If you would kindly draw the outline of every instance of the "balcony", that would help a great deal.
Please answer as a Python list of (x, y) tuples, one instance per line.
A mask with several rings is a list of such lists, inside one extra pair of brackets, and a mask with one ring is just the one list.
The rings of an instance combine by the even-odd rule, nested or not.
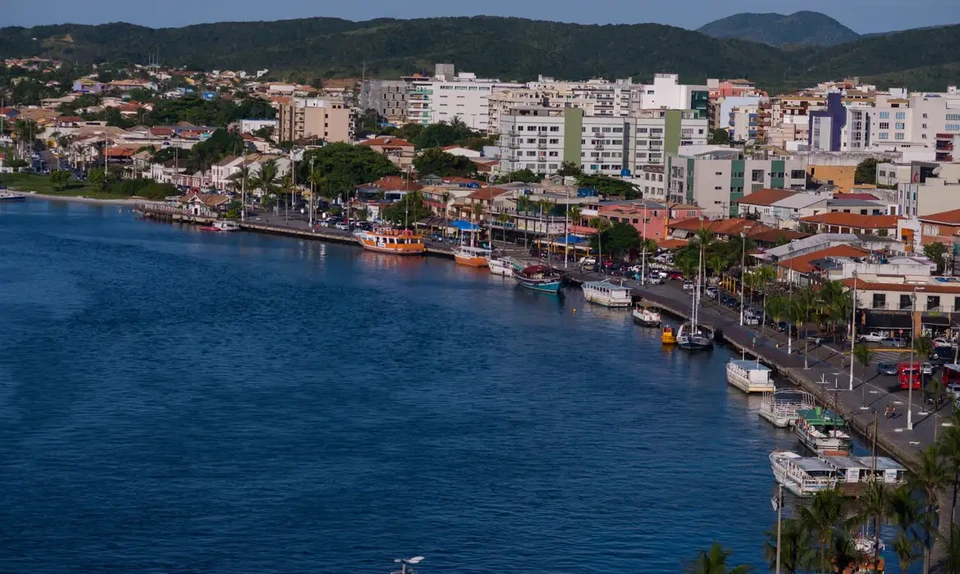
[(955, 145), (951, 142), (938, 141), (936, 144), (936, 151), (953, 151)]
[(547, 143), (544, 141), (540, 142), (538, 142), (536, 147), (539, 149), (546, 149), (547, 147)]

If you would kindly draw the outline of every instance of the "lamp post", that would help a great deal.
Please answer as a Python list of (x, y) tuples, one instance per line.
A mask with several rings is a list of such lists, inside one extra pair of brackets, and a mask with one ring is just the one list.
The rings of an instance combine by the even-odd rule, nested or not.
[[(912, 393), (915, 370), (914, 369), (915, 331), (915, 320), (917, 292), (923, 289), (922, 287), (915, 287), (911, 297), (911, 336), (910, 377), (908, 385), (908, 400), (907, 419), (906, 426), (907, 430), (913, 430), (912, 415)], [(917, 371), (916, 375), (918, 379), (920, 375)]]
[(646, 272), (646, 223), (648, 212), (646, 200), (644, 198), (642, 217), (642, 228), (641, 239), (643, 248), (642, 249), (641, 272), (640, 282), (641, 286), (645, 286)]
[(854, 349), (856, 338), (856, 318), (857, 296), (857, 283), (858, 279), (857, 272), (854, 270), (853, 275), (854, 280), (853, 293), (851, 323), (850, 364), (849, 391), (854, 391)]
[(741, 292), (740, 303), (740, 312), (739, 323), (741, 327), (744, 325), (744, 305), (745, 283), (746, 279), (745, 270), (745, 232), (741, 231), (740, 235), (742, 247), (741, 268), (741, 283), (740, 288)]

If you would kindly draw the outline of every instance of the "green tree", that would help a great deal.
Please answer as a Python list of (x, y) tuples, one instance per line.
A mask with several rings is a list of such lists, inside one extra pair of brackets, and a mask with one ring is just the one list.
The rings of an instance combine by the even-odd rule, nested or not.
[(801, 527), (809, 531), (817, 539), (820, 558), (820, 566), (823, 571), (830, 571), (830, 558), (832, 554), (835, 530), (839, 527), (845, 512), (844, 500), (837, 489), (820, 490), (811, 498), (810, 503), (798, 508), (798, 517)]
[(278, 167), (276, 161), (272, 159), (264, 162), (250, 181), (251, 188), (260, 190), (262, 197), (262, 201), (276, 194), (279, 190), (279, 184)]
[[(506, 213), (501, 212), (497, 215), (496, 219), (502, 227), (503, 237), (503, 249), (506, 250), (507, 237), (506, 236), (507, 224), (510, 220), (510, 216)], [(492, 244), (493, 238), (491, 235), (491, 246)]]
[(924, 552), (924, 573), (929, 572), (932, 551), (936, 536), (936, 522), (938, 507), (937, 498), (940, 490), (950, 484), (949, 470), (944, 458), (940, 454), (939, 447), (935, 444), (930, 445), (921, 452), (912, 473), (907, 477), (911, 487), (923, 492), (925, 496), (924, 511), (921, 515), (920, 523), (923, 529), (923, 537), (921, 541)]
[(403, 200), (394, 203), (382, 211), (382, 218), (397, 227), (401, 227), (410, 228), (417, 222), (431, 215), (431, 209), (424, 203), (421, 191), (413, 191), (405, 195)]
[(879, 546), (881, 526), (886, 522), (887, 514), (890, 508), (890, 499), (888, 487), (878, 479), (867, 483), (857, 502), (858, 507), (857, 518), (860, 524), (866, 524), (872, 522), (872, 529), (874, 540), (874, 551), (873, 560), (875, 564), (878, 560), (880, 550)]
[(539, 183), (542, 179), (536, 174), (528, 169), (522, 169), (510, 173), (507, 177), (507, 182), (535, 183)]
[(947, 247), (943, 243), (935, 242), (923, 246), (924, 255), (937, 265), (936, 273), (939, 275), (943, 273), (946, 266), (946, 259)]
[(578, 177), (582, 175), (582, 171), (578, 164), (571, 161), (563, 161), (560, 165), (560, 167), (557, 172), (557, 175), (564, 177), (570, 176), (574, 177)]
[(730, 139), (728, 130), (722, 128), (718, 128), (713, 130), (710, 134), (710, 143), (714, 145), (727, 145), (730, 143)]
[(809, 342), (808, 334), (805, 328), (809, 323), (811, 315), (815, 308), (816, 304), (816, 295), (810, 287), (805, 287), (796, 292), (791, 302), (791, 320), (797, 326), (798, 338), (802, 330), (804, 334), (804, 370), (809, 368), (808, 360)]
[(591, 247), (596, 247), (599, 251), (601, 244), (605, 246), (606, 250), (610, 257), (621, 257), (640, 247), (640, 239), (639, 232), (631, 225), (626, 223), (618, 222), (600, 231), (591, 238)]
[(54, 190), (59, 191), (65, 190), (68, 186), (71, 175), (69, 171), (63, 170), (56, 170), (50, 174), (49, 178), (53, 186)]
[(425, 175), (431, 174), (443, 177), (455, 176), (460, 177), (476, 177), (477, 173), (476, 166), (469, 158), (453, 155), (445, 152), (439, 148), (429, 148), (412, 161), (418, 174)]
[(686, 564), (684, 571), (687, 574), (745, 574), (753, 569), (749, 565), (730, 566), (728, 562), (731, 552), (723, 547), (717, 542), (713, 542), (708, 550), (699, 550), (695, 559)]
[(875, 158), (867, 158), (858, 164), (855, 171), (855, 184), (876, 184), (876, 178), (877, 166), (880, 161)]
[(602, 257), (603, 233), (610, 228), (610, 222), (605, 218), (597, 216), (590, 220), (590, 226), (594, 228), (596, 232), (591, 238), (591, 248), (596, 241), (598, 252), (598, 262), (600, 265), (601, 270), (602, 268)]
[[(814, 547), (815, 540), (811, 537), (810, 531), (803, 526), (798, 519), (788, 518), (782, 521), (780, 536), (780, 553), (781, 567), (784, 574), (795, 574), (812, 570), (817, 562), (817, 551)], [(765, 547), (765, 554), (771, 570), (775, 570), (777, 553), (777, 534), (775, 529), (767, 532), (768, 540)]]
[(337, 197), (339, 193), (359, 185), (372, 182), (385, 176), (400, 174), (399, 169), (385, 156), (364, 145), (353, 145), (345, 143), (332, 143), (318, 149), (308, 150), (301, 161), (297, 164), (297, 181), (307, 181), (311, 163), (314, 171), (319, 173), (323, 183), (321, 193), (328, 197)]
[(640, 189), (635, 185), (622, 179), (601, 175), (589, 175), (581, 174), (578, 178), (578, 185), (581, 187), (594, 189), (600, 194), (607, 196), (617, 196), (622, 197), (628, 200), (636, 199), (641, 196)]
[(861, 367), (861, 377), (864, 382), (860, 384), (865, 384), (867, 374), (867, 370), (874, 357), (874, 351), (869, 347), (863, 344), (857, 344), (853, 350), (853, 358)]
[(788, 312), (788, 303), (786, 299), (778, 294), (765, 297), (764, 302), (764, 312), (772, 318), (775, 323), (781, 322), (786, 316)]

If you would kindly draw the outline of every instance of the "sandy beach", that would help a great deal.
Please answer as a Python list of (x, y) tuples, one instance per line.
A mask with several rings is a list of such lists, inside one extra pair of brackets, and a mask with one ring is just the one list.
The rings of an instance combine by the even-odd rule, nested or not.
[(62, 201), (88, 203), (101, 204), (132, 205), (140, 203), (163, 203), (165, 202), (138, 198), (108, 199), (101, 199), (79, 196), (64, 196), (43, 194), (24, 190), (14, 190), (11, 188), (12, 191), (18, 191), (26, 194), (29, 199), (40, 199), (52, 201)]

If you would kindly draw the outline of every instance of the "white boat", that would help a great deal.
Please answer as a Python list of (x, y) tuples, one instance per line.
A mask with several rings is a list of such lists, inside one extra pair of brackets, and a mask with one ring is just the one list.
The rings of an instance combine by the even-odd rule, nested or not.
[(5, 191), (0, 190), (0, 202), (14, 202), (25, 201), (26, 197), (24, 194)]
[(691, 350), (702, 350), (711, 349), (714, 344), (712, 337), (707, 333), (701, 329), (697, 328), (695, 324), (685, 324), (681, 325), (677, 333), (677, 343), (680, 348)]
[(632, 303), (632, 288), (622, 285), (617, 285), (607, 280), (593, 282), (585, 282), (582, 286), (582, 290), (587, 301), (608, 307), (629, 307)]
[(661, 324), (661, 318), (660, 314), (647, 308), (641, 307), (637, 307), (632, 310), (632, 315), (635, 323), (647, 327), (659, 327)]
[(833, 411), (819, 407), (809, 409), (801, 409), (797, 411), (798, 417), (795, 427), (795, 431), (803, 445), (818, 454), (830, 456), (844, 456), (850, 454), (852, 447), (852, 438), (847, 432), (847, 427), (845, 421)]
[(837, 485), (836, 469), (825, 460), (814, 457), (803, 457), (795, 452), (783, 450), (776, 450), (769, 455), (771, 466), (776, 482), (798, 497), (811, 497), (820, 491), (833, 489)]
[(750, 360), (729, 360), (726, 369), (728, 383), (746, 393), (763, 392), (775, 392), (775, 387), (772, 378), (772, 370), (756, 361)]
[(798, 411), (804, 409), (811, 409), (815, 407), (815, 399), (810, 393), (793, 389), (783, 389), (778, 391), (768, 392), (763, 394), (759, 412), (759, 416), (763, 418), (778, 428), (786, 428), (795, 424), (799, 416)]
[(903, 484), (906, 481), (907, 469), (891, 458), (882, 456), (867, 456), (854, 457), (858, 460), (865, 466), (871, 469), (871, 473), (875, 479), (883, 482), (884, 484), (896, 486)]
[(200, 229), (204, 231), (223, 232), (230, 232), (239, 231), (240, 227), (237, 222), (224, 220), (218, 220), (209, 225), (201, 226)]
[(512, 277), (514, 270), (521, 270), (522, 266), (513, 259), (505, 257), (495, 257), (491, 256), (487, 258), (487, 262), (490, 273), (501, 276)]

